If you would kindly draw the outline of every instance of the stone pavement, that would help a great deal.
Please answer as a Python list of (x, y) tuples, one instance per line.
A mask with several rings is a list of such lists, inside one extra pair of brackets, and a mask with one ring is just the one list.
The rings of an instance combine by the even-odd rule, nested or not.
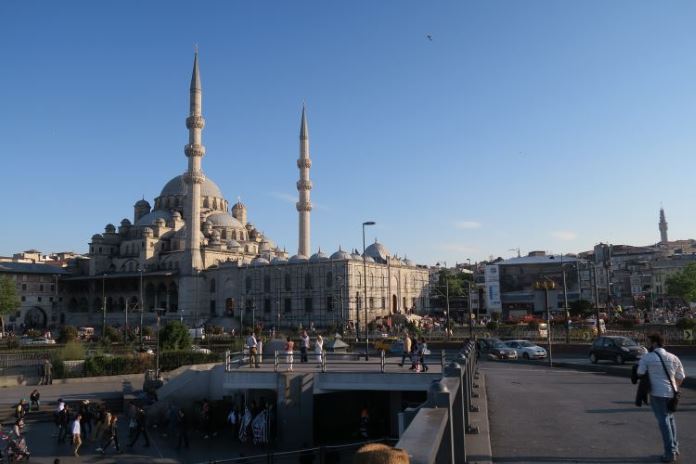
[[(658, 462), (662, 449), (661, 439), (655, 419), (649, 406), (637, 407), (633, 403), (636, 387), (626, 379), (607, 375), (535, 365), (508, 363), (482, 362), (479, 369), (486, 374), (493, 462), (522, 464), (543, 463), (639, 463)], [(692, 439), (696, 426), (696, 392), (687, 389), (682, 392), (681, 410), (677, 414), (677, 425), (680, 441), (681, 463), (696, 462), (696, 442)]]

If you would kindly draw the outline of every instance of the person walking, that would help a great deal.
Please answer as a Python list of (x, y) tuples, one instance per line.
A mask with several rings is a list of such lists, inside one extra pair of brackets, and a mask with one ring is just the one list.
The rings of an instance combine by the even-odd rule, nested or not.
[(79, 455), (78, 451), (82, 444), (81, 433), (81, 417), (79, 413), (72, 422), (70, 428), (72, 436), (73, 452), (74, 457)]
[(90, 437), (92, 429), (91, 418), (92, 420), (92, 413), (90, 404), (89, 400), (83, 400), (80, 404), (78, 411), (81, 418), (81, 429), (83, 440), (86, 440)]
[(177, 413), (177, 420), (176, 425), (178, 438), (177, 441), (177, 445), (176, 450), (181, 449), (182, 442), (187, 449), (189, 447), (188, 430), (188, 421), (183, 409), (179, 409)]
[(686, 376), (682, 363), (677, 356), (665, 350), (663, 337), (658, 334), (653, 334), (648, 337), (650, 344), (649, 352), (639, 360), (637, 372), (639, 376), (648, 373), (651, 387), (650, 397), (650, 404), (659, 426), (663, 442), (663, 454), (660, 462), (670, 463), (675, 462), (679, 453), (679, 447), (674, 409), (670, 408), (670, 404), (677, 395), (678, 390)]
[(402, 358), (401, 363), (398, 365), (402, 368), (407, 357), (411, 360), (411, 353), (412, 341), (407, 331), (406, 333), (405, 331), (403, 341)]
[(294, 357), (293, 353), (294, 347), (294, 342), (289, 335), (286, 339), (285, 349), (286, 357), (286, 362), (288, 365), (287, 371), (292, 372), (293, 370)]
[(429, 353), (426, 342), (424, 337), (421, 337), (420, 342), (418, 348), (418, 352), (419, 362), (421, 367), (421, 371), (428, 372), (428, 367), (426, 363), (426, 357)]
[(70, 407), (66, 405), (59, 414), (59, 428), (58, 443), (64, 443), (70, 432), (71, 420), (72, 419), (71, 414)]
[(257, 351), (258, 344), (255, 335), (253, 331), (252, 331), (246, 340), (246, 344), (249, 351), (249, 368), (254, 367), (258, 368), (260, 367), (258, 362)]
[(318, 367), (322, 367), (323, 344), (324, 343), (323, 338), (321, 335), (317, 335), (317, 337), (315, 343), (315, 352), (318, 364)]
[(308, 351), (310, 347), (310, 339), (308, 335), (306, 330), (303, 330), (300, 339), (301, 363), (305, 363), (308, 362)]
[(31, 402), (29, 410), (33, 410), (35, 406), (35, 411), (39, 411), (40, 407), (40, 395), (39, 390), (35, 389), (31, 392), (30, 397), (30, 402)]
[(44, 362), (44, 384), (47, 385), (51, 385), (52, 383), (53, 378), (52, 369), (52, 365), (51, 361), (47, 357)]
[(118, 434), (118, 418), (116, 414), (112, 415), (109, 414), (109, 422), (104, 430), (103, 435), (104, 440), (102, 444), (96, 451), (103, 455), (104, 455), (109, 446), (113, 443), (116, 450), (119, 454), (122, 452), (119, 445)]
[(133, 437), (131, 441), (128, 446), (131, 448), (134, 446), (141, 434), (143, 435), (145, 442), (145, 447), (150, 447), (150, 442), (148, 433), (146, 429), (146, 416), (145, 412), (142, 408), (138, 408), (135, 417), (135, 425), (136, 425)]

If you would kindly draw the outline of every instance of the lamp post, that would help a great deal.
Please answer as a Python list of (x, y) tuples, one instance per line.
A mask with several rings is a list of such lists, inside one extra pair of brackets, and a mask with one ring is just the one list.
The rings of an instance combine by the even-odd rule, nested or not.
[(105, 284), (105, 279), (106, 275), (105, 272), (102, 276), (102, 310), (103, 314), (102, 321), (102, 338), (104, 339), (106, 335), (106, 307)]
[(160, 320), (162, 316), (166, 310), (166, 308), (155, 308), (157, 318), (156, 321), (157, 336), (156, 369), (156, 376), (159, 380), (159, 376), (160, 346)]
[(471, 296), (472, 286), (472, 281), (467, 281), (468, 283), (469, 296), (468, 301), (468, 320), (470, 339), (472, 340), (474, 339), (473, 328), (472, 300)]
[(552, 367), (552, 338), (551, 315), (550, 309), (548, 303), (548, 291), (555, 288), (555, 282), (547, 277), (544, 277), (544, 280), (540, 280), (535, 282), (535, 289), (544, 291), (544, 303), (546, 312), (547, 322), (548, 351), (549, 361), (549, 366)]
[(449, 290), (449, 277), (446, 273), (445, 279), (446, 287), (446, 331), (447, 337), (449, 340), (450, 318), (450, 311)]
[(139, 337), (139, 341), (141, 348), (143, 345), (143, 322), (144, 312), (143, 289), (143, 274), (144, 270), (142, 266), (139, 267), (140, 277), (140, 316)]
[(563, 287), (564, 303), (564, 307), (566, 323), (566, 344), (570, 344), (570, 317), (568, 304), (566, 274), (565, 269), (563, 261), (563, 254), (561, 254), (561, 264)]
[(362, 223), (362, 233), (363, 255), (363, 276), (364, 284), (363, 283), (364, 290), (364, 314), (365, 336), (365, 349), (366, 347), (365, 357), (366, 361), (369, 360), (368, 350), (369, 348), (368, 320), (367, 301), (367, 281), (365, 243), (365, 226), (371, 226), (377, 224), (373, 221), (367, 221)]

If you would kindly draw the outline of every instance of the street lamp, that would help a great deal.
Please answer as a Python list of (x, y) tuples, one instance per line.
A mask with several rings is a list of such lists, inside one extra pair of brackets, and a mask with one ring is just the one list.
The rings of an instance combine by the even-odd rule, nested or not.
[(138, 269), (140, 273), (140, 316), (139, 337), (139, 341), (141, 348), (143, 345), (143, 322), (144, 312), (143, 289), (143, 274), (144, 270), (141, 265)]
[(563, 261), (563, 254), (561, 254), (561, 265), (563, 285), (564, 304), (564, 308), (566, 321), (566, 343), (570, 345), (570, 316), (568, 304), (567, 291), (567, 287), (565, 267)]
[(548, 291), (555, 288), (555, 282), (548, 277), (544, 277), (544, 280), (540, 280), (535, 282), (535, 289), (544, 291), (544, 303), (546, 311), (547, 319), (547, 328), (548, 346), (549, 366), (552, 367), (552, 338), (551, 315), (550, 308), (548, 304)]
[(105, 280), (106, 276), (105, 272), (102, 276), (102, 310), (103, 314), (102, 323), (102, 339), (104, 339), (106, 335), (106, 307), (105, 284)]
[(368, 352), (369, 346), (368, 322), (367, 301), (367, 273), (366, 268), (365, 227), (370, 226), (377, 224), (373, 221), (367, 221), (362, 223), (362, 233), (363, 255), (363, 260), (364, 300), (364, 314), (365, 336), (365, 345), (366, 349), (365, 356), (366, 361), (369, 360)]
[(160, 353), (160, 320), (162, 316), (166, 311), (166, 308), (156, 308), (155, 310), (157, 318), (156, 321), (157, 336), (156, 369), (156, 376), (159, 380), (159, 375), (160, 367), (159, 369)]

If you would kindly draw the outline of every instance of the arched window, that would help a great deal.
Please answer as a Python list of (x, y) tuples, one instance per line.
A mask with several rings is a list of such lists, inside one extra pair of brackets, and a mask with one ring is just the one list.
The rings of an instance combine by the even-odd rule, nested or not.
[(333, 284), (333, 273), (330, 271), (329, 270), (326, 274), (326, 286), (327, 288), (331, 288)]
[(271, 290), (271, 279), (269, 275), (264, 275), (263, 281), (264, 283), (264, 292), (270, 292)]
[(216, 283), (215, 279), (212, 279), (210, 282), (210, 293), (214, 293), (216, 290)]
[(285, 273), (284, 279), (285, 283), (285, 289), (286, 291), (290, 291), (292, 288), (292, 281), (291, 274), (288, 272), (289, 273)]
[(312, 275), (309, 271), (305, 276), (305, 289), (312, 289), (313, 287), (313, 282)]
[(360, 272), (358, 272), (357, 275), (357, 282), (358, 286), (362, 286), (362, 276)]
[(250, 276), (247, 276), (245, 280), (245, 288), (247, 293), (249, 293), (251, 290), (252, 284), (252, 280)]

